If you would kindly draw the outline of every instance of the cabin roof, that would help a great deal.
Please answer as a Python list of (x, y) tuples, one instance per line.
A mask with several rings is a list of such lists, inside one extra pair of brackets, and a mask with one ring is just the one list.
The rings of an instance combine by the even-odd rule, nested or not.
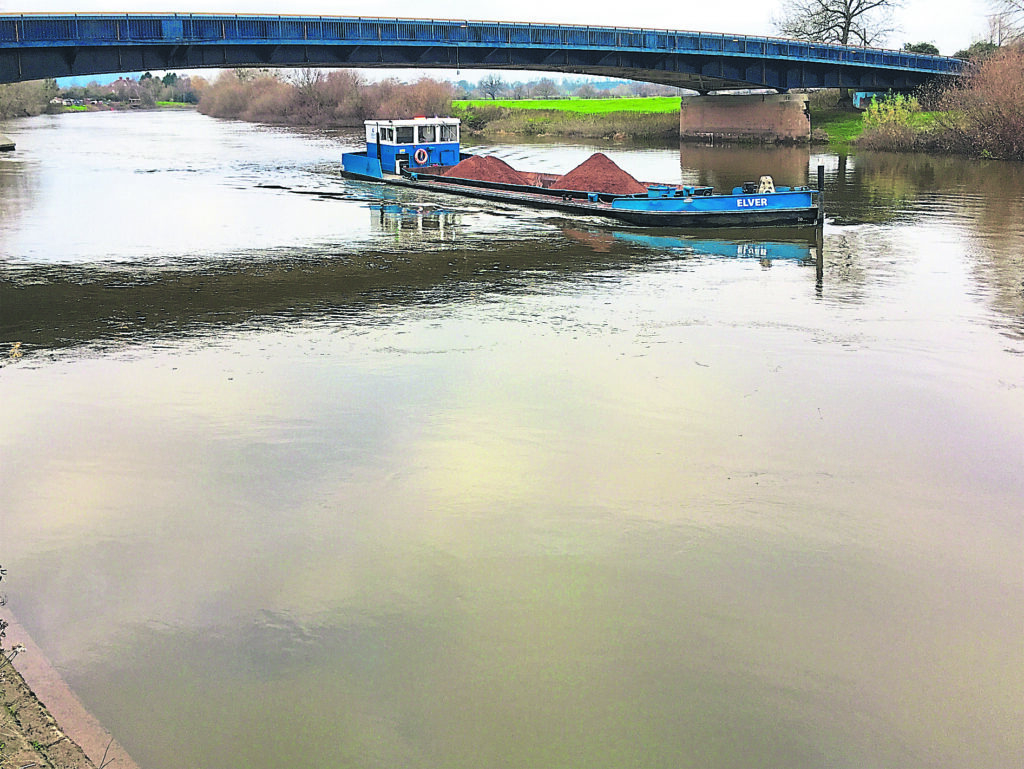
[(410, 119), (383, 119), (365, 120), (364, 125), (368, 126), (372, 125), (405, 126), (414, 126), (428, 124), (434, 124), (457, 125), (461, 122), (459, 118), (445, 117), (417, 117)]

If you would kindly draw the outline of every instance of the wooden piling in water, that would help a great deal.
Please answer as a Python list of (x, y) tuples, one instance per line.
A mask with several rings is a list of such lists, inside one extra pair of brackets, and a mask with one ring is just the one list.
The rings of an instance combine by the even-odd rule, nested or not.
[(818, 216), (815, 232), (815, 252), (816, 278), (819, 291), (821, 288), (824, 272), (823, 255), (824, 194), (825, 181), (824, 170), (824, 165), (820, 164), (817, 167), (818, 212)]

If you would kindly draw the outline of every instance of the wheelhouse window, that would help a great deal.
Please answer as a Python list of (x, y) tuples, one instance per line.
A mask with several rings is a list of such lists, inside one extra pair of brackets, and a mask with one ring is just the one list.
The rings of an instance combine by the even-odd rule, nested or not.
[(436, 132), (437, 126), (433, 125), (421, 125), (419, 128), (419, 143), (434, 142), (437, 140)]
[(395, 142), (398, 144), (414, 144), (414, 126), (395, 126)]
[(380, 140), (386, 142), (394, 142), (394, 127), (380, 127)]
[(440, 127), (440, 141), (445, 142), (456, 142), (459, 140), (458, 131), (458, 125), (454, 125), (442, 124)]

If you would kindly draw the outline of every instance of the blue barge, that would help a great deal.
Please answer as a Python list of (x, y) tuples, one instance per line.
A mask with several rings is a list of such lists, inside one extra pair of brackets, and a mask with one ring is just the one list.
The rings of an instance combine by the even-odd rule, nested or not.
[(823, 193), (806, 186), (776, 187), (770, 175), (732, 190), (730, 194), (716, 194), (711, 187), (647, 184), (645, 193), (624, 195), (585, 190), (557, 188), (557, 175), (524, 173), (534, 184), (511, 184), (461, 177), (451, 173), (458, 163), (471, 157), (460, 150), (460, 126), (458, 118), (416, 118), (405, 120), (365, 120), (366, 148), (363, 152), (345, 153), (342, 157), (342, 175), (351, 178), (552, 210), (583, 216), (600, 216), (640, 226), (688, 228), (695, 227), (820, 226), (823, 221)]

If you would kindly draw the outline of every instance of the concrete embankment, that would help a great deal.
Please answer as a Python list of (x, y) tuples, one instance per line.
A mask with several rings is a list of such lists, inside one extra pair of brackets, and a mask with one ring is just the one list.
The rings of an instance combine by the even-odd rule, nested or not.
[[(9, 623), (4, 641), (5, 651), (0, 656), (0, 753), (0, 769), (21, 769), (28, 767), (43, 769), (94, 769), (102, 765), (118, 769), (139, 769), (129, 754), (82, 704), (31, 636), (7, 607), (0, 611), (0, 617)], [(17, 668), (8, 658), (12, 649), (21, 647), (15, 661)]]
[(0, 769), (20, 769), (24, 767), (39, 767), (45, 769), (95, 769), (95, 764), (86, 756), (81, 747), (66, 735), (46, 708), (31, 690), (6, 656), (0, 656), (0, 692), (3, 708), (0, 712)]

